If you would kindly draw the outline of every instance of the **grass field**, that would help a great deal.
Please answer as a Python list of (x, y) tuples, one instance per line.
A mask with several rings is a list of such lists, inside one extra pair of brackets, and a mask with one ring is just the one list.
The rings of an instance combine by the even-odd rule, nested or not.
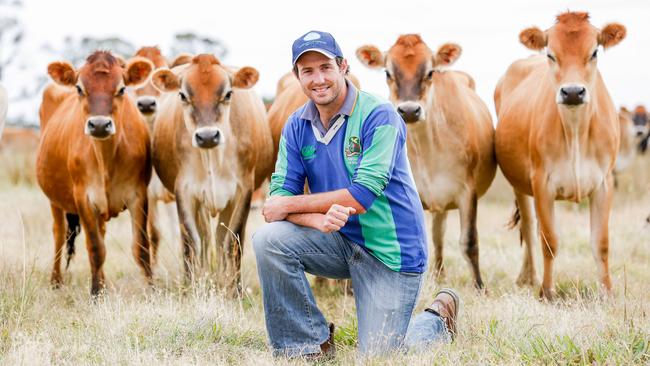
[[(104, 268), (107, 278), (107, 295), (93, 302), (89, 295), (90, 271), (82, 237), (77, 243), (78, 252), (64, 276), (65, 286), (53, 291), (49, 285), (53, 248), (48, 201), (30, 178), (8, 176), (21, 172), (6, 173), (7, 156), (0, 160), (0, 364), (14, 365), (73, 364), (303, 364), (300, 360), (273, 359), (267, 347), (260, 292), (249, 236), (263, 223), (259, 211), (253, 211), (249, 220), (242, 271), (246, 291), (241, 299), (226, 299), (209, 277), (190, 287), (183, 283), (177, 227), (168, 220), (155, 273), (155, 289), (147, 287), (131, 255), (129, 221), (126, 213), (109, 223), (107, 233), (107, 258)], [(489, 291), (486, 296), (473, 291), (470, 269), (462, 257), (457, 241), (459, 226), (456, 212), (449, 215), (446, 239), (446, 281), (439, 285), (429, 272), (417, 311), (429, 304), (436, 289), (443, 285), (457, 288), (463, 301), (457, 341), (450, 345), (433, 346), (425, 354), (397, 354), (385, 358), (365, 360), (367, 364), (448, 365), (475, 364), (608, 364), (617, 365), (650, 364), (650, 226), (644, 221), (650, 212), (650, 156), (638, 160), (621, 178), (610, 222), (610, 265), (615, 291), (613, 298), (602, 298), (598, 291), (595, 266), (589, 242), (587, 205), (556, 203), (557, 219), (561, 239), (559, 255), (555, 263), (555, 278), (561, 300), (551, 304), (538, 301), (536, 288), (520, 288), (515, 285), (522, 254), (517, 232), (504, 228), (512, 211), (512, 195), (503, 177), (499, 176), (479, 206), (479, 229), (482, 272)], [(337, 287), (318, 289), (317, 298), (328, 319), (338, 325), (335, 336), (338, 354), (332, 364), (350, 364), (356, 361), (355, 311), (353, 298)], [(537, 277), (541, 279), (541, 252), (536, 250)]]

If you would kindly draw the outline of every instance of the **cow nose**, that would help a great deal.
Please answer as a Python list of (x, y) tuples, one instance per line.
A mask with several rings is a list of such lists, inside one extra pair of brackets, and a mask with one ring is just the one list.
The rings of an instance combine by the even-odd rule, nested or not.
[(96, 138), (103, 139), (108, 137), (114, 134), (115, 130), (113, 120), (108, 117), (101, 116), (97, 117), (92, 117), (87, 120), (86, 127), (86, 134)]
[(139, 99), (137, 102), (137, 106), (140, 112), (144, 114), (150, 114), (156, 111), (156, 100), (154, 99)]
[(194, 139), (196, 147), (207, 149), (212, 148), (220, 144), (221, 140), (221, 133), (219, 129), (213, 128), (203, 128), (196, 131), (194, 135)]
[(407, 104), (402, 104), (397, 107), (397, 111), (402, 117), (406, 123), (411, 123), (419, 121), (422, 115), (422, 109), (420, 105), (415, 103), (411, 103)]
[(560, 88), (560, 93), (562, 104), (569, 105), (573, 106), (583, 104), (585, 101), (586, 92), (586, 88), (582, 86), (566, 86)]

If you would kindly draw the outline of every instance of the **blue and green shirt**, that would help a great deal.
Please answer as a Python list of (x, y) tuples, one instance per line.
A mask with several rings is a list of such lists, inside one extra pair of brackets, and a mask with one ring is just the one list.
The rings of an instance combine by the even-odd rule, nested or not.
[(427, 248), (423, 211), (408, 162), (406, 148), (406, 125), (389, 102), (362, 91), (358, 91), (348, 82), (348, 93), (340, 112), (335, 118), (339, 124), (333, 123), (327, 132), (322, 128), (315, 105), (310, 101), (290, 116), (282, 132), (276, 166), (270, 185), (271, 196), (303, 194), (306, 178), (310, 192), (315, 193), (326, 192), (346, 188), (351, 194), (366, 210), (365, 214), (351, 216), (340, 232), (350, 240), (360, 245), (368, 252), (394, 271), (422, 273), (426, 270)]

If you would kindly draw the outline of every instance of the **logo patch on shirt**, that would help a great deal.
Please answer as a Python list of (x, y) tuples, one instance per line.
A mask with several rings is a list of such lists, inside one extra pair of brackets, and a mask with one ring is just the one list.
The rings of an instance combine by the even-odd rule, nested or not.
[(351, 157), (356, 157), (360, 155), (361, 151), (360, 139), (356, 136), (351, 136), (348, 141), (348, 143), (345, 149), (345, 153), (346, 157), (350, 158)]
[(316, 151), (316, 147), (312, 145), (308, 145), (301, 148), (301, 154), (304, 160), (310, 160), (314, 158), (315, 156)]

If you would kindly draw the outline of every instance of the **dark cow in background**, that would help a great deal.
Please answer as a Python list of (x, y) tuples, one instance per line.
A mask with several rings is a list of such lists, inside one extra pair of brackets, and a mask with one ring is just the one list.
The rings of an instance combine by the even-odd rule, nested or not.
[(75, 92), (62, 92), (56, 88), (45, 88), (40, 113), (42, 130), (36, 165), (38, 183), (50, 201), (55, 245), (54, 263), (51, 280), (56, 287), (61, 284), (60, 262), (66, 237), (72, 236), (67, 245), (74, 245), (74, 236), (64, 217), (79, 220), (85, 233), (92, 275), (91, 294), (97, 295), (105, 285), (103, 266), (106, 251), (104, 241), (106, 222), (127, 208), (130, 212), (133, 240), (132, 248), (135, 259), (149, 283), (152, 277), (148, 240), (146, 232), (147, 212), (147, 187), (151, 174), (151, 153), (148, 129), (131, 98), (125, 95), (126, 88), (146, 81), (153, 67), (149, 60), (137, 58), (124, 65), (109, 52), (97, 51), (89, 56), (83, 66), (77, 70), (68, 62), (53, 62), (48, 67), (48, 73), (56, 83)]

